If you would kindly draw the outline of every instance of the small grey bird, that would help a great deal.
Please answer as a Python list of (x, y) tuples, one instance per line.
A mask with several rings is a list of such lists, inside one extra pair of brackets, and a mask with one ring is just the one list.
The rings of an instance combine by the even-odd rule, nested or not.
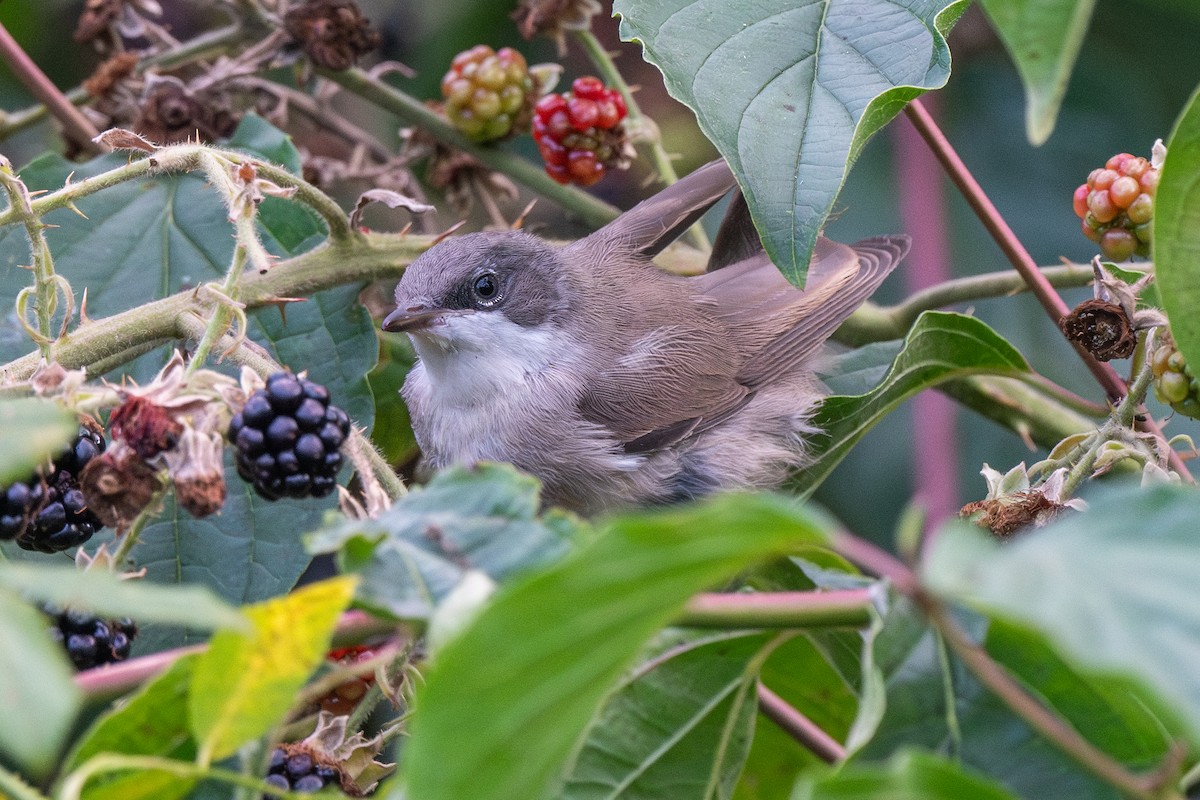
[(402, 388), (419, 444), (431, 467), (484, 460), (507, 461), (543, 480), (545, 502), (591, 514), (626, 505), (668, 503), (723, 490), (778, 486), (791, 471), (809, 463), (803, 438), (815, 432), (810, 417), (823, 392), (813, 364), (827, 338), (878, 286), (908, 250), (908, 237), (870, 238), (851, 247), (820, 238), (803, 292), (790, 285), (763, 252), (740, 195), (736, 196), (715, 243), (709, 273), (683, 278), (658, 269), (649, 260), (737, 184), (724, 161), (707, 164), (578, 242), (558, 249), (524, 232), (487, 232), (460, 236), (437, 245), (411, 263), (396, 289), (397, 309), (384, 320), (385, 330), (408, 332), (419, 358)]

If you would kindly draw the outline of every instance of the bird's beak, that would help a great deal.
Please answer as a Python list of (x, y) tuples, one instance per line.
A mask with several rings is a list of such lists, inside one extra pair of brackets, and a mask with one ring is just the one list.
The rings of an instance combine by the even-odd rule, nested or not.
[(413, 332), (425, 329), (436, 323), (441, 319), (448, 316), (457, 316), (468, 312), (461, 310), (455, 310), (417, 305), (406, 308), (398, 308), (386, 317), (382, 326), (385, 331), (394, 332)]

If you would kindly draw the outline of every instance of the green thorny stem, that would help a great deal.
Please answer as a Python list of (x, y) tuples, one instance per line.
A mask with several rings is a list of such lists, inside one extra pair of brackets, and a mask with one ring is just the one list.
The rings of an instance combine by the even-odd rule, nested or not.
[[(631, 89), (616, 66), (610, 53), (589, 29), (584, 28), (574, 32), (607, 84), (617, 89), (625, 100), (627, 125), (635, 134), (635, 141), (646, 144), (653, 166), (663, 183), (669, 185), (677, 181), (678, 177), (669, 155), (663, 146), (657, 128), (641, 110)], [(702, 226), (698, 223), (691, 227), (688, 233), (693, 245), (706, 252), (711, 249), (711, 244)]]
[[(47, 361), (53, 361), (55, 340), (62, 336), (74, 311), (74, 295), (67, 280), (55, 274), (52, 256), (44, 235), (45, 225), (35, 209), (28, 189), (15, 173), (10, 162), (0, 155), (0, 181), (9, 200), (9, 207), (2, 218), (23, 222), (30, 246), (34, 287), (22, 290), (17, 296), (17, 310), (20, 323), (38, 346), (42, 356)], [(66, 298), (66, 309), (60, 329), (56, 334), (53, 329), (53, 318), (57, 309), (59, 290)], [(31, 296), (34, 300), (37, 317), (36, 329), (28, 322), (26, 306)]]

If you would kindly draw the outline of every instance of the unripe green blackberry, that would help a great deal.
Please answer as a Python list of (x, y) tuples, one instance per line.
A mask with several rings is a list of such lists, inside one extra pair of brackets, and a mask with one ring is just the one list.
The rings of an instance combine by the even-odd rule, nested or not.
[(232, 417), (226, 438), (237, 448), (236, 466), (240, 477), (253, 485), (258, 494), (268, 500), (277, 500), (285, 496), (294, 498), (327, 496), (336, 487), (336, 475), (342, 464), (341, 445), (350, 432), (349, 416), (339, 407), (331, 405), (328, 390), (323, 386), (288, 372), (279, 372), (268, 377), (265, 388), (254, 392), (247, 398), (242, 410)]
[(1150, 252), (1154, 197), (1159, 179), (1159, 169), (1146, 159), (1121, 152), (1110, 158), (1104, 168), (1093, 170), (1087, 181), (1076, 189), (1073, 198), (1073, 209), (1082, 222), (1081, 229), (1085, 236), (1100, 245), (1101, 252), (1108, 259), (1119, 262), (1127, 260), (1135, 254), (1146, 257)]
[(91, 510), (79, 486), (79, 477), (86, 465), (105, 450), (105, 439), (99, 431), (88, 425), (81, 425), (78, 434), (69, 447), (55, 459), (50, 470), (0, 488), (0, 540), (14, 539), (22, 549), (51, 553), (61, 551), (85, 543), (103, 524)]
[(447, 117), (456, 128), (473, 141), (484, 142), (499, 140), (528, 129), (533, 107), (534, 83), (525, 60), (520, 53), (510, 48), (494, 51), (486, 45), (478, 45), (455, 56), (441, 83)]
[(545, 163), (546, 173), (560, 183), (575, 183), (589, 187), (599, 181), (610, 168), (623, 168), (628, 165), (630, 150), (622, 124), (628, 110), (619, 91), (607, 88), (598, 78), (586, 76), (574, 80), (571, 93), (549, 94), (541, 98), (534, 107), (533, 135)]
[(1178, 413), (1194, 418), (1200, 418), (1200, 388), (1189, 366), (1170, 338), (1164, 338), (1151, 355), (1151, 366), (1154, 376), (1155, 395), (1160, 401), (1169, 405)]

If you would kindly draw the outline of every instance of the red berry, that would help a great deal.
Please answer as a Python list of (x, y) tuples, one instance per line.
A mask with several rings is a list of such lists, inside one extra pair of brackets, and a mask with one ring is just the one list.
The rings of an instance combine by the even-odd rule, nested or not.
[(1092, 191), (1088, 198), (1088, 206), (1091, 214), (1099, 223), (1108, 223), (1115, 219), (1121, 211), (1112, 200), (1110, 193), (1106, 190)]
[(583, 132), (595, 126), (599, 118), (599, 110), (595, 100), (577, 97), (568, 101), (568, 112), (571, 124), (575, 130)]
[(1138, 180), (1144, 192), (1152, 196), (1156, 193), (1156, 189), (1159, 182), (1160, 172), (1156, 169), (1146, 171)]
[(1096, 173), (1094, 180), (1089, 181), (1094, 189), (1101, 190), (1107, 190), (1117, 178), (1121, 176), (1114, 170), (1105, 168)]
[(1141, 192), (1141, 187), (1137, 180), (1128, 176), (1121, 176), (1115, 180), (1108, 190), (1114, 204), (1123, 209), (1127, 208)]
[(1089, 224), (1086, 218), (1081, 224), (1081, 229), (1084, 235), (1093, 242), (1099, 243), (1101, 236), (1100, 232)]
[(1131, 232), (1123, 228), (1110, 228), (1101, 236), (1100, 243), (1101, 250), (1105, 257), (1118, 262), (1128, 260), (1135, 252), (1137, 245), (1137, 240)]
[(1135, 158), (1132, 154), (1126, 153), (1119, 153), (1109, 158), (1106, 164), (1107, 169), (1116, 171), (1120, 171), (1125, 163), (1131, 159)]
[(535, 113), (540, 117), (545, 118), (556, 111), (567, 109), (567, 101), (561, 94), (547, 94), (538, 100), (535, 106)]
[(1136, 225), (1140, 225), (1149, 222), (1153, 215), (1153, 209), (1154, 203), (1152, 197), (1145, 193), (1140, 193), (1129, 206), (1126, 213), (1130, 221)]
[(572, 84), (572, 91), (575, 96), (595, 100), (603, 99), (606, 89), (602, 81), (595, 77), (591, 76), (584, 76), (574, 80)]
[(1081, 184), (1075, 191), (1073, 198), (1073, 207), (1076, 214), (1081, 219), (1086, 216), (1088, 209), (1087, 199), (1090, 190), (1087, 184)]
[(568, 170), (574, 180), (584, 186), (592, 185), (602, 178), (604, 174), (604, 164), (597, 162), (594, 152), (581, 150), (572, 150), (568, 156)]

